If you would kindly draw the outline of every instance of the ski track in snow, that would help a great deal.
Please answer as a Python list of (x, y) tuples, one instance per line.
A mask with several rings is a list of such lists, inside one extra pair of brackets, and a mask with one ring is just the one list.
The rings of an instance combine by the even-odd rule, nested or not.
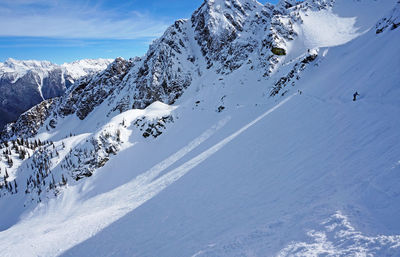
[[(215, 132), (221, 128), (229, 121), (229, 117), (222, 120), (216, 125), (208, 130), (177, 152), (130, 182), (111, 191), (97, 196), (80, 204), (75, 198), (80, 192), (70, 192), (64, 195), (60, 205), (64, 203), (68, 206), (52, 206), (44, 217), (34, 215), (29, 219), (26, 220), (7, 231), (0, 233), (0, 237), (4, 237), (3, 243), (9, 234), (17, 235), (12, 233), (12, 229), (17, 229), (21, 231), (20, 236), (25, 237), (26, 231), (36, 231), (36, 235), (28, 236), (24, 243), (35, 247), (36, 255), (57, 255), (79, 243), (93, 236), (100, 231), (129, 212), (132, 211), (152, 198), (186, 174), (192, 169), (204, 161), (217, 152), (223, 147), (258, 122), (290, 100), (295, 94), (290, 96), (267, 111), (263, 114), (223, 140), (181, 165), (162, 176), (155, 179), (160, 173), (176, 162), (212, 136)], [(13, 256), (20, 254), (18, 251), (20, 245), (2, 245), (2, 253), (10, 253), (5, 256)], [(61, 217), (59, 216), (60, 208), (67, 212)], [(20, 240), (9, 240), (9, 242), (17, 242)], [(70, 241), (63, 240), (68, 237)], [(59, 249), (56, 253), (53, 249)], [(32, 226), (37, 227), (32, 230)], [(67, 229), (63, 231), (62, 227)]]
[[(229, 121), (229, 117), (222, 120), (216, 125), (209, 129), (177, 152), (133, 180), (111, 191), (79, 203), (79, 191), (73, 188), (62, 197), (60, 203), (56, 202), (47, 209), (34, 213), (28, 218), (6, 231), (0, 232), (0, 239), (4, 242), (23, 242), (24, 246), (30, 245), (33, 252), (25, 253), (19, 253), (20, 245), (4, 245), (0, 246), (1, 251), (7, 256), (27, 256), (58, 255), (77, 244), (91, 237), (109, 225), (146, 202), (182, 177), (195, 167), (206, 160), (245, 131), (290, 100), (295, 94), (293, 94), (270, 109), (237, 131), (183, 164), (160, 177), (155, 179), (159, 174), (186, 155), (213, 135)], [(7, 240), (7, 237), (24, 237), (24, 240)], [(27, 231), (35, 233), (34, 235), (26, 235)], [(59, 215), (62, 209), (63, 215)], [(20, 233), (13, 231), (18, 229)]]
[(221, 121), (212, 128), (203, 133), (203, 134), (191, 142), (186, 146), (177, 152), (160, 163), (156, 165), (144, 174), (142, 175), (145, 177), (143, 182), (148, 183), (155, 179), (160, 173), (172, 165), (194, 149), (212, 136), (215, 132), (221, 128), (226, 125), (226, 123), (230, 120), (229, 116)]
[[(189, 171), (204, 161), (217, 152), (223, 147), (238, 136), (255, 124), (274, 111), (283, 105), (292, 98), (292, 97), (297, 94), (293, 94), (257, 118), (240, 129), (238, 131), (227, 137), (218, 143), (195, 157), (173, 170), (168, 173), (159, 179), (153, 182), (157, 184), (157, 186), (163, 186), (165, 187), (174, 182), (183, 176)], [(159, 183), (158, 180), (162, 180)]]

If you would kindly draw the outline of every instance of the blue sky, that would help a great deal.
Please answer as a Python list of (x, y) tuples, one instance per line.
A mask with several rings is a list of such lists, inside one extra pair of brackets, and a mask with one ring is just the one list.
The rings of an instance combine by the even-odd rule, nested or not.
[[(0, 0), (0, 63), (8, 58), (23, 59), (49, 60), (59, 64), (85, 58), (114, 58), (120, 56), (126, 58), (143, 55), (146, 51), (150, 42), (162, 34), (167, 27), (175, 20), (181, 18), (188, 18), (195, 9), (200, 6), (204, 0), (72, 0)], [(277, 1), (268, 0), (273, 3)]]

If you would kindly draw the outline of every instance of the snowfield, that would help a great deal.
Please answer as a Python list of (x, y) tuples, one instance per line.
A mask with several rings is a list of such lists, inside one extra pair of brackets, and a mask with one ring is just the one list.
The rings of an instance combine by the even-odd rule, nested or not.
[[(287, 56), (281, 58), (279, 66), (270, 77), (264, 77), (263, 72), (245, 65), (229, 74), (221, 75), (201, 64), (200, 73), (172, 106), (158, 101), (143, 109), (133, 109), (108, 117), (108, 102), (103, 102), (82, 121), (75, 116), (59, 118), (57, 130), (40, 129), (35, 139), (53, 140), (59, 155), (53, 157), (52, 173), (59, 179), (71, 149), (92, 150), (91, 142), (98, 139), (103, 145), (116, 147), (106, 163), (86, 178), (75, 181), (71, 177), (55, 196), (49, 193), (39, 201), (29, 194), (1, 195), (0, 200), (0, 256), (116, 256), (165, 257), (188, 256), (197, 257), (254, 256), (400, 256), (400, 147), (400, 67), (400, 29), (386, 30), (377, 34), (375, 24), (393, 9), (397, 1), (358, 1), (336, 0), (335, 8), (320, 11), (312, 10), (302, 13), (303, 23), (296, 24), (297, 38), (289, 43)], [(280, 78), (287, 75), (307, 54), (308, 49), (318, 57), (299, 73), (294, 84), (288, 84), (275, 96), (270, 96), (271, 89)], [(16, 177), (22, 189), (28, 175), (23, 167), (9, 170), (12, 178)], [(161, 134), (145, 137), (146, 128), (154, 128), (152, 124), (162, 124)], [(353, 94), (356, 90), (361, 95), (353, 102)], [(102, 152), (98, 152), (101, 158), (107, 156)], [(20, 166), (30, 163), (26, 160)]]

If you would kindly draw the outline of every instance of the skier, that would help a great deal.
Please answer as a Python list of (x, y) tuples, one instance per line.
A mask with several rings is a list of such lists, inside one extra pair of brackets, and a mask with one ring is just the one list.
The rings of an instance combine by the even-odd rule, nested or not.
[(360, 95), (359, 94), (357, 91), (353, 94), (353, 101), (356, 101), (356, 97)]

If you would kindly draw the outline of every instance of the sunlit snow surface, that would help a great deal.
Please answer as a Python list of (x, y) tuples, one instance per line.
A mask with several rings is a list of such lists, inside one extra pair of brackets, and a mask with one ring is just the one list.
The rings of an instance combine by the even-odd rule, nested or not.
[[(85, 139), (105, 129), (115, 129), (123, 120), (128, 125), (122, 132), (123, 146), (121, 151), (91, 177), (68, 186), (59, 197), (44, 202), (35, 208), (17, 208), (24, 198), (0, 199), (0, 209), (6, 209), (15, 204), (14, 213), (0, 213), (3, 230), (0, 234), (0, 251), (2, 256), (258, 256), (400, 256), (400, 224), (398, 217), (400, 210), (400, 150), (396, 142), (400, 142), (400, 86), (400, 60), (392, 56), (400, 56), (399, 31), (387, 31), (377, 36), (373, 30), (365, 32), (373, 23), (362, 23), (347, 15), (333, 13), (322, 16), (310, 14), (309, 21), (324, 24), (341, 17), (336, 35), (347, 28), (346, 37), (330, 41), (328, 36), (313, 37), (313, 48), (342, 45), (319, 49), (320, 56), (315, 63), (301, 74), (301, 78), (285, 97), (268, 98), (269, 87), (289, 67), (283, 67), (273, 79), (263, 80), (258, 72), (241, 69), (221, 79), (210, 71), (194, 82), (174, 106), (170, 106), (157, 102), (143, 110), (132, 110), (122, 113), (103, 123), (106, 104), (101, 105), (83, 121), (70, 117), (65, 119), (57, 135), (41, 131), (39, 138), (65, 142), (68, 146), (85, 143)], [(144, 139), (131, 124), (140, 116), (156, 119), (165, 115), (174, 115), (174, 121), (158, 139)], [(304, 35), (311, 35), (308, 20), (303, 27)], [(352, 102), (352, 94), (357, 90), (360, 94), (359, 100)], [(219, 113), (215, 109), (222, 104), (227, 108)], [(69, 130), (78, 135), (65, 138)], [(337, 27), (332, 24), (326, 24), (320, 28)], [(377, 10), (376, 19), (380, 18), (382, 10)], [(352, 1), (352, 6), (361, 2)]]
[(306, 233), (310, 238), (310, 240), (306, 242), (298, 242), (290, 243), (286, 248), (279, 252), (278, 257), (288, 256), (371, 256), (395, 256), (399, 254), (400, 242), (400, 236), (386, 236), (382, 235), (376, 236), (367, 236), (358, 231), (351, 225), (346, 216), (339, 212), (337, 212), (328, 219), (321, 223), (321, 230), (310, 230)]

